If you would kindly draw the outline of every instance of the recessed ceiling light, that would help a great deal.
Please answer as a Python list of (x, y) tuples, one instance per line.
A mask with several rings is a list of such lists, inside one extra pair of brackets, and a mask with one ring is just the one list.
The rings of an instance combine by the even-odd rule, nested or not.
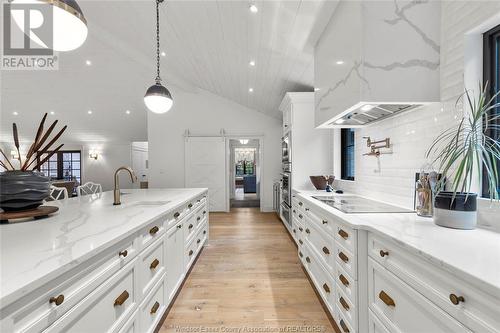
[(54, 115), (56, 113), (54, 111), (50, 111), (50, 115)]
[(255, 13), (259, 12), (258, 11), (258, 9), (256, 5), (252, 4), (249, 8), (250, 12)]
[(344, 64), (344, 61), (340, 60), (338, 61), (336, 61), (337, 66), (338, 65), (340, 65)]
[(87, 66), (91, 66), (92, 64), (93, 63), (89, 60), (85, 60), (87, 61), (85, 62)]
[(126, 110), (125, 112), (126, 114), (130, 114), (131, 113), (130, 110)]
[(87, 112), (89, 115), (92, 114), (92, 110), (88, 110)]
[(248, 90), (251, 94), (254, 90), (253, 88), (249, 88)]
[(368, 111), (372, 110), (375, 106), (370, 104), (365, 104), (367, 105), (363, 105), (361, 108), (361, 111)]
[(321, 88), (316, 88), (318, 87), (314, 88), (314, 91), (319, 91), (320, 89)]
[(163, 50), (161, 53), (161, 56), (165, 57), (166, 55), (166, 54)]
[(16, 112), (15, 110), (12, 114), (15, 116), (19, 115), (18, 114), (17, 110)]
[(254, 60), (251, 60), (249, 63), (250, 66), (255, 66), (255, 64), (256, 64)]

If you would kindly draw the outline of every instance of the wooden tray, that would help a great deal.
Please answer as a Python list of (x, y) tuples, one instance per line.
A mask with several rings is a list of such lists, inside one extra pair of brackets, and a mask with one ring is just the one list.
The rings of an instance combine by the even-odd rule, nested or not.
[(22, 211), (4, 212), (0, 213), (0, 223), (16, 222), (12, 220), (30, 218), (36, 219), (34, 220), (45, 218), (54, 213), (60, 209), (58, 207), (50, 206), (40, 206), (35, 209), (26, 210)]

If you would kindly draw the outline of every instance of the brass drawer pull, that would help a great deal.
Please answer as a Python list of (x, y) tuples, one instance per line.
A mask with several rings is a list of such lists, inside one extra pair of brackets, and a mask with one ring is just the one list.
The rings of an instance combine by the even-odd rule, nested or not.
[(126, 257), (127, 257), (128, 253), (128, 251), (126, 250), (122, 250), (124, 251), (119, 252), (119, 256)]
[(386, 293), (382, 290), (379, 294), (379, 298), (388, 306), (391, 306), (395, 307), (395, 303), (393, 299)]
[(200, 221), (201, 219), (201, 217), (199, 215), (197, 218), (197, 221)]
[(204, 209), (203, 214), (206, 214), (206, 210), (205, 211)]
[(293, 229), (293, 233), (296, 233), (296, 229)]
[(326, 220), (322, 220), (322, 224), (325, 224), (323, 225), (328, 224), (328, 221)]
[(346, 311), (349, 311), (350, 308), (348, 304), (342, 296), (339, 299), (339, 301), (343, 307)]
[(349, 287), (349, 282), (347, 278), (342, 274), (340, 274), (339, 277), (339, 279), (343, 285), (347, 287), (348, 285)]
[(201, 201), (201, 199), (197, 199), (197, 203), (200, 203)]
[(181, 229), (182, 228), (182, 224), (180, 224), (176, 226), (178, 227), (176, 228)]
[(305, 211), (309, 211), (310, 209), (309, 208), (305, 208)]
[(343, 253), (344, 252), (339, 252), (338, 256), (339, 256), (340, 259), (346, 263), (350, 260), (349, 259), (348, 256)]
[(197, 241), (197, 243), (198, 245), (201, 241), (199, 238)]
[(301, 202), (299, 202), (299, 205), (302, 206), (304, 204)]
[(299, 251), (299, 255), (302, 259), (303, 255), (302, 252)]
[(189, 256), (191, 256), (193, 254), (193, 250), (190, 250), (189, 252)]
[(294, 208), (292, 211), (295, 215), (296, 211)]
[(179, 214), (181, 213), (177, 212), (175, 213), (174, 214), (174, 218), (177, 218), (181, 215)]
[(155, 302), (155, 303), (151, 309), (150, 312), (150, 314), (155, 314), (159, 308), (160, 305), (159, 302)]
[(330, 289), (328, 285), (325, 283), (324, 282), (323, 286), (322, 286), (326, 293), (330, 293)]
[(159, 230), (158, 226), (155, 226), (149, 230), (149, 233), (152, 235), (156, 234)]
[(338, 233), (343, 239), (347, 239), (349, 236), (347, 232), (342, 229), (339, 229)]
[(205, 231), (204, 229), (203, 234), (206, 234), (206, 230)]
[(301, 239), (300, 240), (299, 238), (299, 242), (302, 246), (303, 242)]
[(340, 319), (340, 321), (339, 322), (342, 328), (345, 333), (349, 333), (350, 332), (347, 326), (343, 320), (344, 319)]
[(389, 255), (389, 252), (388, 251), (380, 250), (379, 254), (380, 254), (381, 257), (384, 257)]
[(327, 247), (323, 247), (323, 249), (322, 249), (325, 254), (330, 254), (330, 252), (328, 248)]
[(307, 227), (305, 230), (307, 234), (310, 234), (310, 231)]
[(450, 301), (455, 305), (457, 305), (461, 302), (465, 302), (465, 300), (463, 296), (458, 296), (454, 294), (450, 294), (449, 297)]
[(301, 228), (300, 226), (299, 229), (302, 233), (303, 229), (302, 226)]
[(299, 218), (302, 219), (303, 218), (302, 214), (299, 214)]
[(125, 290), (117, 297), (114, 303), (114, 307), (115, 306), (119, 305), (120, 306), (129, 298), (129, 294), (127, 290)]
[(159, 265), (159, 261), (158, 259), (154, 259), (150, 265), (150, 269), (154, 269)]
[(188, 208), (192, 208), (193, 206), (193, 205), (191, 202), (189, 205), (188, 203)]
[(53, 303), (57, 306), (61, 305), (63, 303), (64, 299), (64, 295), (61, 294), (56, 297), (52, 297), (49, 299), (49, 303)]
[(193, 224), (189, 224), (188, 229), (192, 229), (193, 228)]
[(309, 264), (311, 261), (309, 257), (306, 257), (306, 260)]

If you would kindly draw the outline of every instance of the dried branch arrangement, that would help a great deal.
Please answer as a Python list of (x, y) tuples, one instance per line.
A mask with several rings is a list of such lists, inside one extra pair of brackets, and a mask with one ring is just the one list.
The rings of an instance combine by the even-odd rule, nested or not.
[[(13, 134), (14, 144), (17, 150), (18, 158), (21, 171), (36, 170), (48, 160), (64, 146), (61, 144), (51, 151), (51, 148), (65, 131), (67, 127), (66, 125), (50, 139), (49, 138), (54, 130), (59, 120), (55, 120), (44, 133), (44, 127), (47, 116), (47, 113), (45, 113), (39, 125), (34, 141), (31, 145), (23, 162), (20, 152), (19, 137), (17, 125), (13, 122)], [(4, 156), (4, 161), (0, 161), (0, 166), (7, 170), (16, 170), (6, 154), (5, 154), (0, 147), (0, 153)], [(44, 155), (45, 153), (47, 155), (41, 159), (37, 158)]]

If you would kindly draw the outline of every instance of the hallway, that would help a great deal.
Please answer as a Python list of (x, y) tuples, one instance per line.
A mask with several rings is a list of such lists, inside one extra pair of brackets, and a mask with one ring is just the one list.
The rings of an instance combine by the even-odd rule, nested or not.
[(281, 222), (274, 213), (262, 213), (256, 208), (233, 209), (230, 213), (210, 213), (210, 241), (201, 254), (176, 299), (160, 331), (165, 332), (249, 332), (257, 328), (263, 328), (259, 332), (277, 332), (291, 326), (290, 331), (302, 332), (334, 332), (329, 320), (305, 273), (302, 269), (293, 243)]

